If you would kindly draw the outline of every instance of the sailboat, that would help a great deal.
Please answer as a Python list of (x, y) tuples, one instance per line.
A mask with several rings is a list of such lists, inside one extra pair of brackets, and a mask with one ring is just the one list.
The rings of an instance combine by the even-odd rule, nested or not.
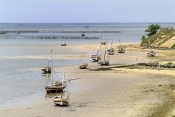
[(98, 62), (100, 59), (100, 57), (98, 53), (99, 53), (99, 50), (97, 50), (96, 54), (92, 54), (91, 57), (91, 58), (94, 62)]
[[(100, 55), (101, 56), (99, 53), (99, 48), (96, 53), (97, 54), (93, 54), (92, 53), (91, 58), (93, 62), (97, 62), (101, 59)], [(100, 43), (99, 44), (101, 49), (101, 46), (102, 34), (100, 36)]]
[[(62, 92), (67, 85), (67, 80), (65, 80), (65, 73), (63, 73), (63, 76), (61, 81), (57, 81), (53, 83), (53, 73), (50, 74), (52, 74), (51, 85), (46, 86), (45, 89), (47, 93), (55, 93)], [(53, 67), (51, 68), (53, 69)], [(54, 70), (52, 70), (52, 71), (53, 71)]]
[(50, 52), (50, 56), (48, 62), (48, 64), (47, 65), (43, 65), (41, 70), (45, 73), (51, 73), (51, 68), (50, 63), (52, 59), (52, 49)]
[(65, 94), (59, 95), (54, 97), (53, 101), (55, 104), (56, 105), (65, 106), (69, 105), (70, 98), (69, 100), (70, 93), (68, 91), (67, 94)]
[[(125, 51), (125, 49), (121, 46), (123, 45), (120, 45), (118, 51), (118, 53), (124, 53)], [(120, 39), (119, 42), (120, 44)]]
[(109, 49), (107, 51), (109, 55), (113, 55), (114, 54), (114, 50), (112, 46), (112, 42), (113, 42), (111, 39), (111, 44)]
[(156, 53), (156, 52), (153, 51), (151, 45), (150, 47), (150, 52), (147, 53), (147, 56), (150, 57), (154, 57)]
[[(106, 46), (105, 44), (105, 49), (103, 58), (99, 60), (101, 61), (97, 62), (101, 65), (109, 65), (109, 60), (106, 59)], [(101, 45), (100, 47), (100, 53), (101, 51)]]
[(118, 53), (124, 53), (125, 51), (125, 50), (120, 44), (118, 51)]
[(61, 45), (62, 46), (66, 46), (67, 45), (66, 42), (62, 42)]
[[(106, 34), (103, 41), (101, 40), (101, 43), (102, 45), (106, 45), (107, 44), (107, 40), (105, 40), (106, 39)], [(102, 38), (101, 39), (102, 39)]]

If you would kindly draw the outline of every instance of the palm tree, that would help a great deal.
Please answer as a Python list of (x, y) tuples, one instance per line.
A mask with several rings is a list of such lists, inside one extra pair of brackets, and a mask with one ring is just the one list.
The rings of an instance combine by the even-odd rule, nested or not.
[(158, 24), (152, 24), (144, 31), (149, 33), (146, 35), (151, 36), (157, 33), (157, 32), (160, 28), (161, 26)]
[(141, 39), (143, 42), (146, 38), (145, 34), (144, 36), (143, 34)]

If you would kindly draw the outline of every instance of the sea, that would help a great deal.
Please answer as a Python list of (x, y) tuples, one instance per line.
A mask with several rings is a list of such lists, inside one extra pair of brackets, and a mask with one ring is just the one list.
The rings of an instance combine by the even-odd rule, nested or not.
[[(47, 98), (45, 89), (43, 88), (51, 82), (51, 76), (49, 75), (42, 74), (41, 69), (44, 63), (47, 63), (49, 57), (49, 53), (53, 46), (60, 46), (60, 42), (66, 42), (70, 44), (94, 44), (100, 41), (97, 39), (31, 39), (23, 38), (26, 34), (27, 36), (40, 35), (53, 35), (51, 31), (58, 31), (62, 30), (67, 31), (119, 31), (119, 33), (104, 33), (101, 35), (106, 35), (106, 40), (109, 41), (113, 40), (114, 43), (120, 43), (118, 44), (127, 43), (140, 43), (142, 35), (146, 35), (145, 30), (151, 23), (0, 23), (0, 31), (10, 31), (33, 30), (37, 30), (42, 31), (38, 34), (28, 33), (15, 34), (13, 33), (0, 34), (0, 96), (0, 111), (9, 108), (13, 108), (19, 105), (26, 105), (30, 103), (34, 103), (38, 100)], [(64, 60), (64, 58), (61, 60), (53, 59), (53, 64), (56, 66), (63, 66), (76, 65), (82, 62), (91, 62), (91, 59), (82, 60), (78, 60), (68, 59)], [(58, 50), (54, 50), (54, 54), (59, 55), (73, 54), (73, 51), (68, 52), (63, 49)], [(175, 28), (175, 23), (159, 23), (162, 28)], [(58, 35), (80, 36), (82, 33), (63, 33), (55, 34), (54, 35)], [(85, 33), (86, 36), (100, 36), (102, 33)], [(78, 91), (75, 86), (72, 85), (72, 91)], [(58, 78), (62, 75), (58, 74)], [(43, 30), (47, 33), (42, 33)]]

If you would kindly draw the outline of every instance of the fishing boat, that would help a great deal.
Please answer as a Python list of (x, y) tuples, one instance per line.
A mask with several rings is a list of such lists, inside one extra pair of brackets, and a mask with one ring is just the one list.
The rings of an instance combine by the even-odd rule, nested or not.
[(118, 49), (118, 53), (125, 53), (125, 49), (122, 47), (120, 39), (119, 40), (120, 45)]
[(125, 50), (120, 44), (118, 51), (118, 53), (124, 53), (125, 51)]
[(67, 45), (66, 42), (64, 42), (60, 44), (62, 45), (60, 46), (66, 46)]
[(81, 35), (83, 37), (85, 37), (84, 31)]
[(86, 69), (88, 65), (89, 64), (85, 63), (83, 64), (82, 64), (78, 67), (81, 69)]
[(107, 40), (105, 40), (106, 38), (106, 34), (104, 37), (104, 40), (103, 41), (101, 37), (101, 43), (102, 45), (106, 45), (107, 44)]
[(102, 45), (106, 45), (107, 41), (106, 43), (106, 40), (105, 40), (101, 42)]
[(147, 56), (150, 57), (154, 57), (156, 53), (156, 52), (153, 51), (151, 45), (150, 47), (150, 52), (147, 53)]
[(93, 62), (98, 62), (100, 59), (101, 58), (98, 53), (99, 51), (98, 49), (96, 53), (97, 54), (93, 54), (92, 53), (91, 58)]
[(43, 65), (41, 69), (43, 72), (44, 73), (51, 73), (51, 68), (50, 63), (52, 59), (52, 49), (50, 52), (50, 56), (48, 62), (48, 64), (47, 65)]
[[(53, 83), (53, 72), (52, 74), (51, 85), (46, 86), (45, 89), (47, 93), (55, 93), (62, 92), (67, 85), (67, 80), (65, 80), (65, 73), (63, 73), (63, 76), (61, 81), (57, 81)], [(52, 69), (52, 71), (53, 71), (53, 70)]]
[(109, 56), (110, 55), (114, 55), (114, 50), (112, 46), (112, 42), (113, 42), (111, 39), (111, 44), (109, 49), (107, 51)]
[[(96, 51), (96, 54), (92, 54), (91, 57), (92, 61), (94, 62), (98, 62), (101, 58), (101, 54), (99, 53), (99, 49)], [(100, 36), (100, 41), (97, 46), (100, 46), (98, 47), (101, 48), (102, 34)]]
[(55, 104), (56, 105), (65, 106), (69, 105), (70, 98), (69, 100), (70, 93), (68, 92), (67, 94), (59, 95), (55, 96), (53, 100), (53, 101)]
[[(106, 59), (106, 44), (105, 46), (105, 50), (104, 51), (103, 58), (99, 60), (98, 64), (99, 63), (101, 65), (109, 65), (109, 59)], [(101, 45), (100, 47), (100, 53), (101, 51)]]

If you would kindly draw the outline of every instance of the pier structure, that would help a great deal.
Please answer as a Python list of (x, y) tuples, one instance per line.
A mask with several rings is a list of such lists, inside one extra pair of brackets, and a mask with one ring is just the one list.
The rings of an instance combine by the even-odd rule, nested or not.
[(74, 31), (70, 30), (72, 31), (66, 30), (61, 30), (53, 31), (49, 30), (51, 31), (41, 30), (3, 30), (5, 31), (0, 31), (1, 32), (5, 33), (3, 32), (8, 33), (121, 33), (121, 31), (102, 31), (104, 30), (98, 31), (92, 31), (94, 30), (91, 31), (87, 30), (89, 31), (85, 30), (78, 30)]
[(15, 38), (30, 39), (97, 39), (101, 38), (97, 36), (60, 36), (56, 35), (58, 36), (44, 35), (40, 36), (36, 35), (3, 35), (1, 36), (0, 34), (0, 38), (10, 38), (15, 39)]

